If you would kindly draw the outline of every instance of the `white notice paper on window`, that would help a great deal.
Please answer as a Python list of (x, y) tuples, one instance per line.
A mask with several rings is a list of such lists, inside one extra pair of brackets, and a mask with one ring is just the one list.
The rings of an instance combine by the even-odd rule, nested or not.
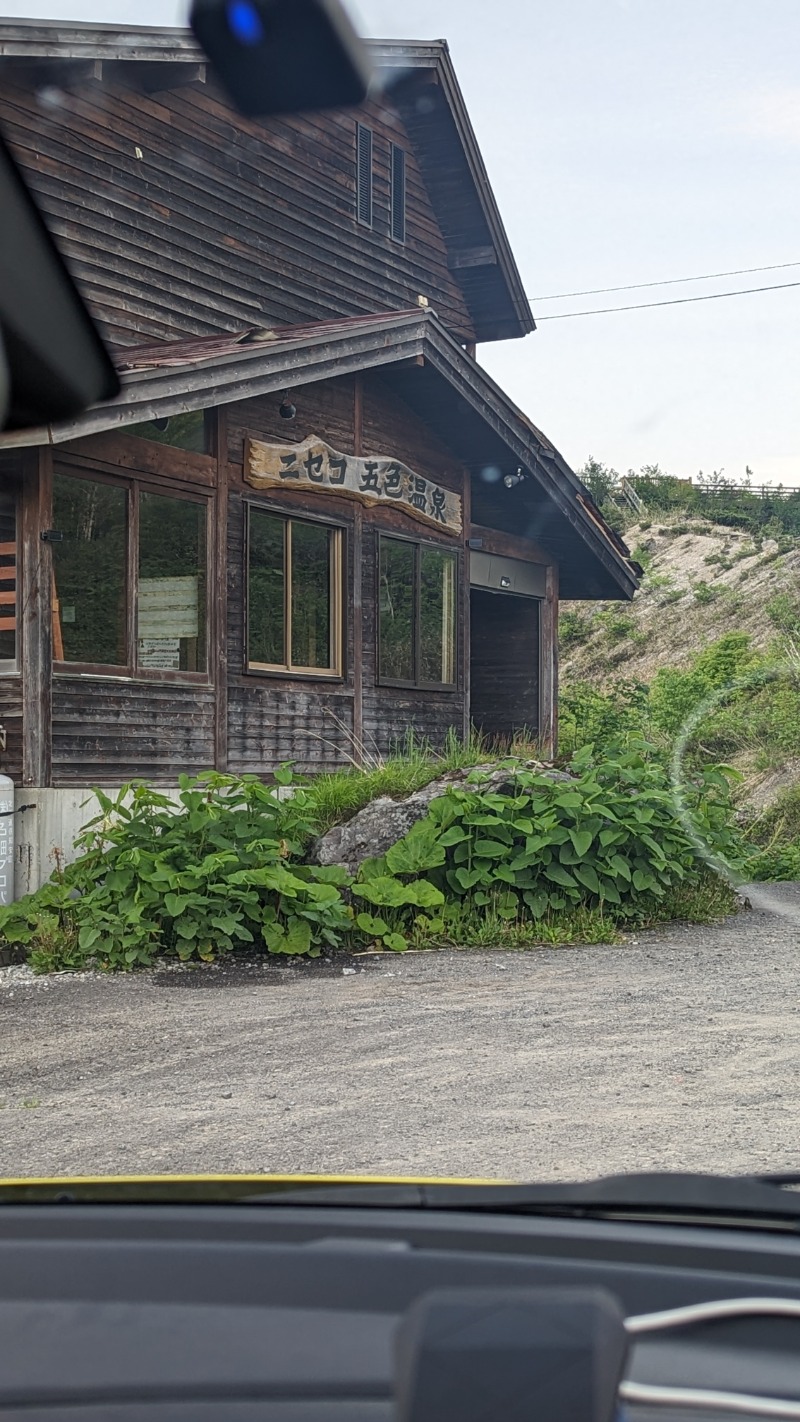
[(140, 638), (138, 658), (139, 666), (144, 668), (158, 670), (180, 670), (180, 638)]
[(193, 576), (189, 577), (141, 579), (139, 584), (138, 627), (139, 665), (144, 668), (160, 670), (179, 670), (181, 665), (181, 639), (197, 639), (199, 633), (198, 618), (198, 578)]

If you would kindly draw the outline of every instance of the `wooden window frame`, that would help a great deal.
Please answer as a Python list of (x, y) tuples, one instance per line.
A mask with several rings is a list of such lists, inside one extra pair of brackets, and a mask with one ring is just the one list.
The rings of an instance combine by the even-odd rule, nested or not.
[[(358, 224), (368, 230), (372, 230), (374, 226), (374, 131), (367, 125), (357, 121), (356, 130), (356, 216)], [(363, 179), (362, 144), (369, 143), (369, 160), (368, 164), (369, 178), (368, 193), (365, 193)], [(364, 199), (368, 199), (369, 218), (362, 217), (362, 211), (366, 205)]]
[[(21, 670), (20, 642), (21, 632), (20, 606), (22, 545), (21, 532), (21, 506), (20, 491), (16, 484), (12, 484), (9, 495), (14, 515), (14, 538), (13, 542), (14, 570), (14, 603), (0, 602), (0, 617), (5, 617), (5, 607), (13, 606), (14, 628), (14, 648), (15, 654), (13, 658), (0, 658), (0, 677), (19, 677)], [(9, 577), (3, 580), (9, 582)]]
[[(406, 210), (407, 178), (407, 156), (404, 148), (394, 142), (390, 143), (390, 177), (391, 189), (390, 212), (390, 238), (399, 245), (405, 245), (407, 237)], [(398, 184), (398, 163), (402, 178)]]
[[(342, 684), (346, 678), (346, 579), (347, 557), (346, 537), (347, 525), (334, 519), (290, 511), (254, 500), (246, 500), (244, 527), (244, 567), (245, 571), (244, 606), (244, 674), (251, 676)], [(250, 660), (250, 534), (251, 520), (254, 513), (266, 515), (284, 523), (283, 557), (284, 561), (284, 651), (291, 651), (292, 629), (291, 604), (292, 585), (291, 564), (291, 523), (304, 523), (324, 528), (335, 535), (332, 546), (329, 571), (330, 607), (330, 638), (334, 664), (333, 668), (296, 667), (290, 659), (278, 665)]]
[[(213, 492), (161, 481), (156, 475), (125, 471), (122, 475), (86, 461), (86, 465), (59, 463), (54, 467), (54, 475), (121, 488), (126, 492), (126, 540), (125, 573), (126, 608), (125, 632), (128, 661), (123, 665), (59, 660), (53, 655), (53, 673), (57, 676), (88, 676), (114, 680), (208, 686), (212, 684), (211, 668), (212, 602), (211, 595), (214, 563), (213, 534)], [(206, 670), (202, 672), (143, 668), (138, 666), (139, 507), (139, 496), (143, 491), (196, 504), (204, 508), (206, 525), (206, 603), (205, 614)], [(53, 619), (55, 629), (56, 608), (54, 596)]]
[[(376, 552), (376, 579), (377, 587), (376, 610), (376, 685), (401, 689), (423, 690), (446, 695), (458, 694), (460, 685), (459, 642), (460, 616), (461, 558), (458, 550), (438, 542), (387, 532), (378, 532)], [(412, 642), (415, 677), (411, 681), (381, 676), (381, 639), (380, 586), (381, 546), (384, 541), (404, 542), (415, 548), (414, 569), (413, 636)], [(450, 555), (454, 561), (453, 634), (453, 681), (449, 683), (422, 680), (417, 675), (421, 662), (421, 632), (420, 603), (422, 551), (426, 549)]]

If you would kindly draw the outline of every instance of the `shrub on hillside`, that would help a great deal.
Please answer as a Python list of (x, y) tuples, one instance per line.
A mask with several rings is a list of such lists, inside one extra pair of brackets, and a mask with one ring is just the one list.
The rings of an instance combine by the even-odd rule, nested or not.
[(774, 626), (780, 631), (791, 636), (797, 635), (800, 630), (800, 598), (795, 593), (783, 592), (776, 595), (767, 602), (765, 610), (768, 617)]
[(627, 736), (641, 737), (648, 734), (649, 723), (648, 686), (638, 681), (621, 679), (608, 691), (601, 691), (585, 680), (564, 685), (561, 691), (559, 711), (559, 742), (562, 755), (570, 756), (589, 743), (599, 750), (619, 742)]
[(581, 644), (587, 639), (591, 631), (591, 627), (587, 618), (575, 609), (565, 609), (560, 612), (558, 629), (559, 645), (562, 651), (568, 651), (572, 648)]
[(728, 633), (704, 649), (696, 656), (688, 669), (660, 668), (649, 688), (648, 707), (654, 726), (671, 736), (678, 734), (689, 718), (710, 695), (747, 674), (753, 662), (749, 636), (741, 633)]

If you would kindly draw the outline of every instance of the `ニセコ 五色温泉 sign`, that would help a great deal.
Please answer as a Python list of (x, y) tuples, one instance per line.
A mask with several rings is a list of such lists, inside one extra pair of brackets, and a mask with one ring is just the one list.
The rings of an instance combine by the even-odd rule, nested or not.
[(300, 444), (287, 447), (250, 439), (247, 444), (244, 476), (247, 483), (256, 489), (282, 487), (314, 489), (353, 498), (369, 505), (394, 506), (410, 517), (456, 536), (462, 532), (462, 503), (459, 495), (416, 473), (400, 462), (386, 457), (357, 457), (340, 454), (313, 434)]

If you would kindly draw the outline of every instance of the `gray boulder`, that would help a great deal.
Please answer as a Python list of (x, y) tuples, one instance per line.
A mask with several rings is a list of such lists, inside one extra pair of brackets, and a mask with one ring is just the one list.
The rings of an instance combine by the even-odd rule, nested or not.
[[(313, 861), (321, 865), (342, 865), (355, 876), (364, 860), (380, 856), (406, 835), (414, 824), (427, 814), (430, 804), (453, 787), (466, 787), (470, 775), (481, 775), (480, 789), (509, 794), (514, 792), (514, 772), (509, 766), (499, 767), (495, 763), (468, 770), (449, 772), (406, 798), (399, 800), (388, 797), (381, 797), (371, 802), (348, 821), (334, 827), (316, 841), (312, 855)], [(553, 780), (572, 780), (574, 776), (539, 762), (526, 762), (524, 769), (544, 771)]]

